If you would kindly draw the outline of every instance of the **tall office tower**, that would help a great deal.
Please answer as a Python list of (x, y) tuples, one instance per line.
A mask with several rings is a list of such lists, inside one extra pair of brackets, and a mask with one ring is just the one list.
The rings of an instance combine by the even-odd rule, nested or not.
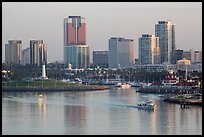
[(158, 37), (159, 37), (159, 41), (160, 55), (160, 60), (161, 62), (159, 63), (169, 63), (169, 64), (173, 63), (174, 58), (173, 57), (174, 52), (176, 47), (175, 46), (175, 24), (173, 24), (169, 21), (159, 21), (158, 24), (155, 25), (155, 36)]
[(86, 21), (84, 17), (78, 16), (68, 16), (68, 18), (65, 18), (64, 21), (64, 63), (68, 65), (69, 63), (71, 64), (73, 68), (87, 68), (89, 65), (89, 47), (90, 46), (86, 45)]
[(47, 44), (43, 43), (43, 40), (30, 40), (30, 64), (35, 64), (39, 66), (42, 66), (43, 63), (47, 64)]
[(160, 63), (159, 48), (159, 37), (155, 37), (154, 35), (147, 34), (143, 34), (142, 37), (139, 38), (139, 63), (143, 65), (146, 64), (158, 64)]
[(108, 66), (108, 51), (93, 51), (93, 65), (96, 66), (103, 67), (107, 68)]
[(119, 37), (113, 37), (109, 39), (109, 45), (108, 62), (108, 67), (111, 68), (129, 67), (133, 65), (134, 63), (134, 46), (133, 39), (127, 39)]
[(20, 40), (9, 40), (7, 45), (6, 43), (5, 46), (5, 62), (7, 65), (16, 64), (21, 64), (22, 58), (22, 52), (21, 54), (22, 50), (22, 41)]
[(30, 64), (30, 48), (25, 48), (27, 49), (23, 49), (22, 52), (22, 65)]

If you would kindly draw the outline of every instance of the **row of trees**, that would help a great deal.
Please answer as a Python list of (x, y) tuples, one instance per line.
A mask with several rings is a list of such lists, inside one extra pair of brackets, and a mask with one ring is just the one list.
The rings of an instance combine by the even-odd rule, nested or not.
[[(94, 79), (98, 80), (110, 78), (116, 78), (116, 76), (120, 76), (120, 78), (126, 81), (137, 81), (150, 82), (159, 81), (163, 79), (164, 79), (168, 72), (167, 71), (157, 72), (136, 71), (135, 69), (121, 69), (113, 70), (101, 68), (96, 68), (92, 70), (84, 70), (83, 72), (79, 72), (79, 70), (76, 74), (75, 72), (70, 72), (64, 69), (66, 68), (64, 64), (61, 64), (51, 63), (46, 65), (46, 75), (47, 75), (49, 79), (60, 79), (67, 78), (67, 73), (71, 73), (73, 74), (73, 78), (77, 77), (83, 79)], [(34, 79), (40, 77), (42, 74), (42, 69), (40, 66), (34, 65), (29, 65), (29, 64), (24, 66), (22, 65), (13, 65), (7, 66), (7, 65), (3, 63), (2, 66), (2, 70), (9, 70), (9, 74), (5, 77), (5, 76), (2, 72), (2, 76), (3, 80), (20, 80), (28, 78), (32, 78)], [(188, 79), (189, 79), (193, 77), (197, 77), (200, 82), (202, 79), (202, 72), (189, 72), (188, 75)], [(177, 77), (180, 77), (185, 78), (185, 71), (177, 71)]]

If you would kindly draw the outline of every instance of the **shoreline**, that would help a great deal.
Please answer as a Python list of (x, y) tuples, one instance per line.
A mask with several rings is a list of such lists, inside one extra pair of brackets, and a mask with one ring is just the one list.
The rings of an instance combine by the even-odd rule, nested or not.
[(107, 86), (90, 86), (92, 87), (88, 86), (87, 87), (83, 86), (78, 86), (76, 87), (2, 87), (2, 92), (39, 92), (43, 91), (48, 92), (63, 91), (87, 91), (102, 90), (106, 90), (110, 88)]

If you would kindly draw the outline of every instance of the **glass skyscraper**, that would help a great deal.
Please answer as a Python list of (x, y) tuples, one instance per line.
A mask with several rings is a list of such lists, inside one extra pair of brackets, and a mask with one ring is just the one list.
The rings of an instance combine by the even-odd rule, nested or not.
[(134, 46), (133, 39), (127, 39), (119, 37), (111, 37), (113, 38), (109, 39), (109, 45), (108, 62), (108, 67), (111, 68), (118, 68), (131, 67), (134, 63)]
[(176, 46), (175, 48), (175, 24), (173, 24), (169, 21), (159, 21), (158, 24), (155, 25), (155, 36), (158, 37), (159, 37), (159, 41), (160, 55), (160, 60), (161, 62), (159, 63), (168, 63), (170, 64), (174, 62), (174, 58), (173, 57)]
[(159, 37), (155, 37), (154, 35), (147, 34), (143, 34), (142, 37), (139, 38), (139, 63), (143, 65), (146, 64), (158, 64), (160, 63), (159, 52)]
[(67, 66), (70, 63), (72, 66), (72, 68), (85, 68), (89, 67), (89, 47), (90, 46), (86, 45), (86, 21), (84, 17), (78, 16), (68, 16), (68, 18), (65, 18), (64, 21), (64, 62)]

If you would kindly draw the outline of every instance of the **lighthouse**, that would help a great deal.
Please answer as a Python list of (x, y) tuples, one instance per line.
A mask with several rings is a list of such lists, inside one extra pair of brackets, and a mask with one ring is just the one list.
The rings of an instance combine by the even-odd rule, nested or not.
[(48, 79), (47, 75), (46, 77), (45, 65), (44, 63), (42, 66), (42, 79)]

